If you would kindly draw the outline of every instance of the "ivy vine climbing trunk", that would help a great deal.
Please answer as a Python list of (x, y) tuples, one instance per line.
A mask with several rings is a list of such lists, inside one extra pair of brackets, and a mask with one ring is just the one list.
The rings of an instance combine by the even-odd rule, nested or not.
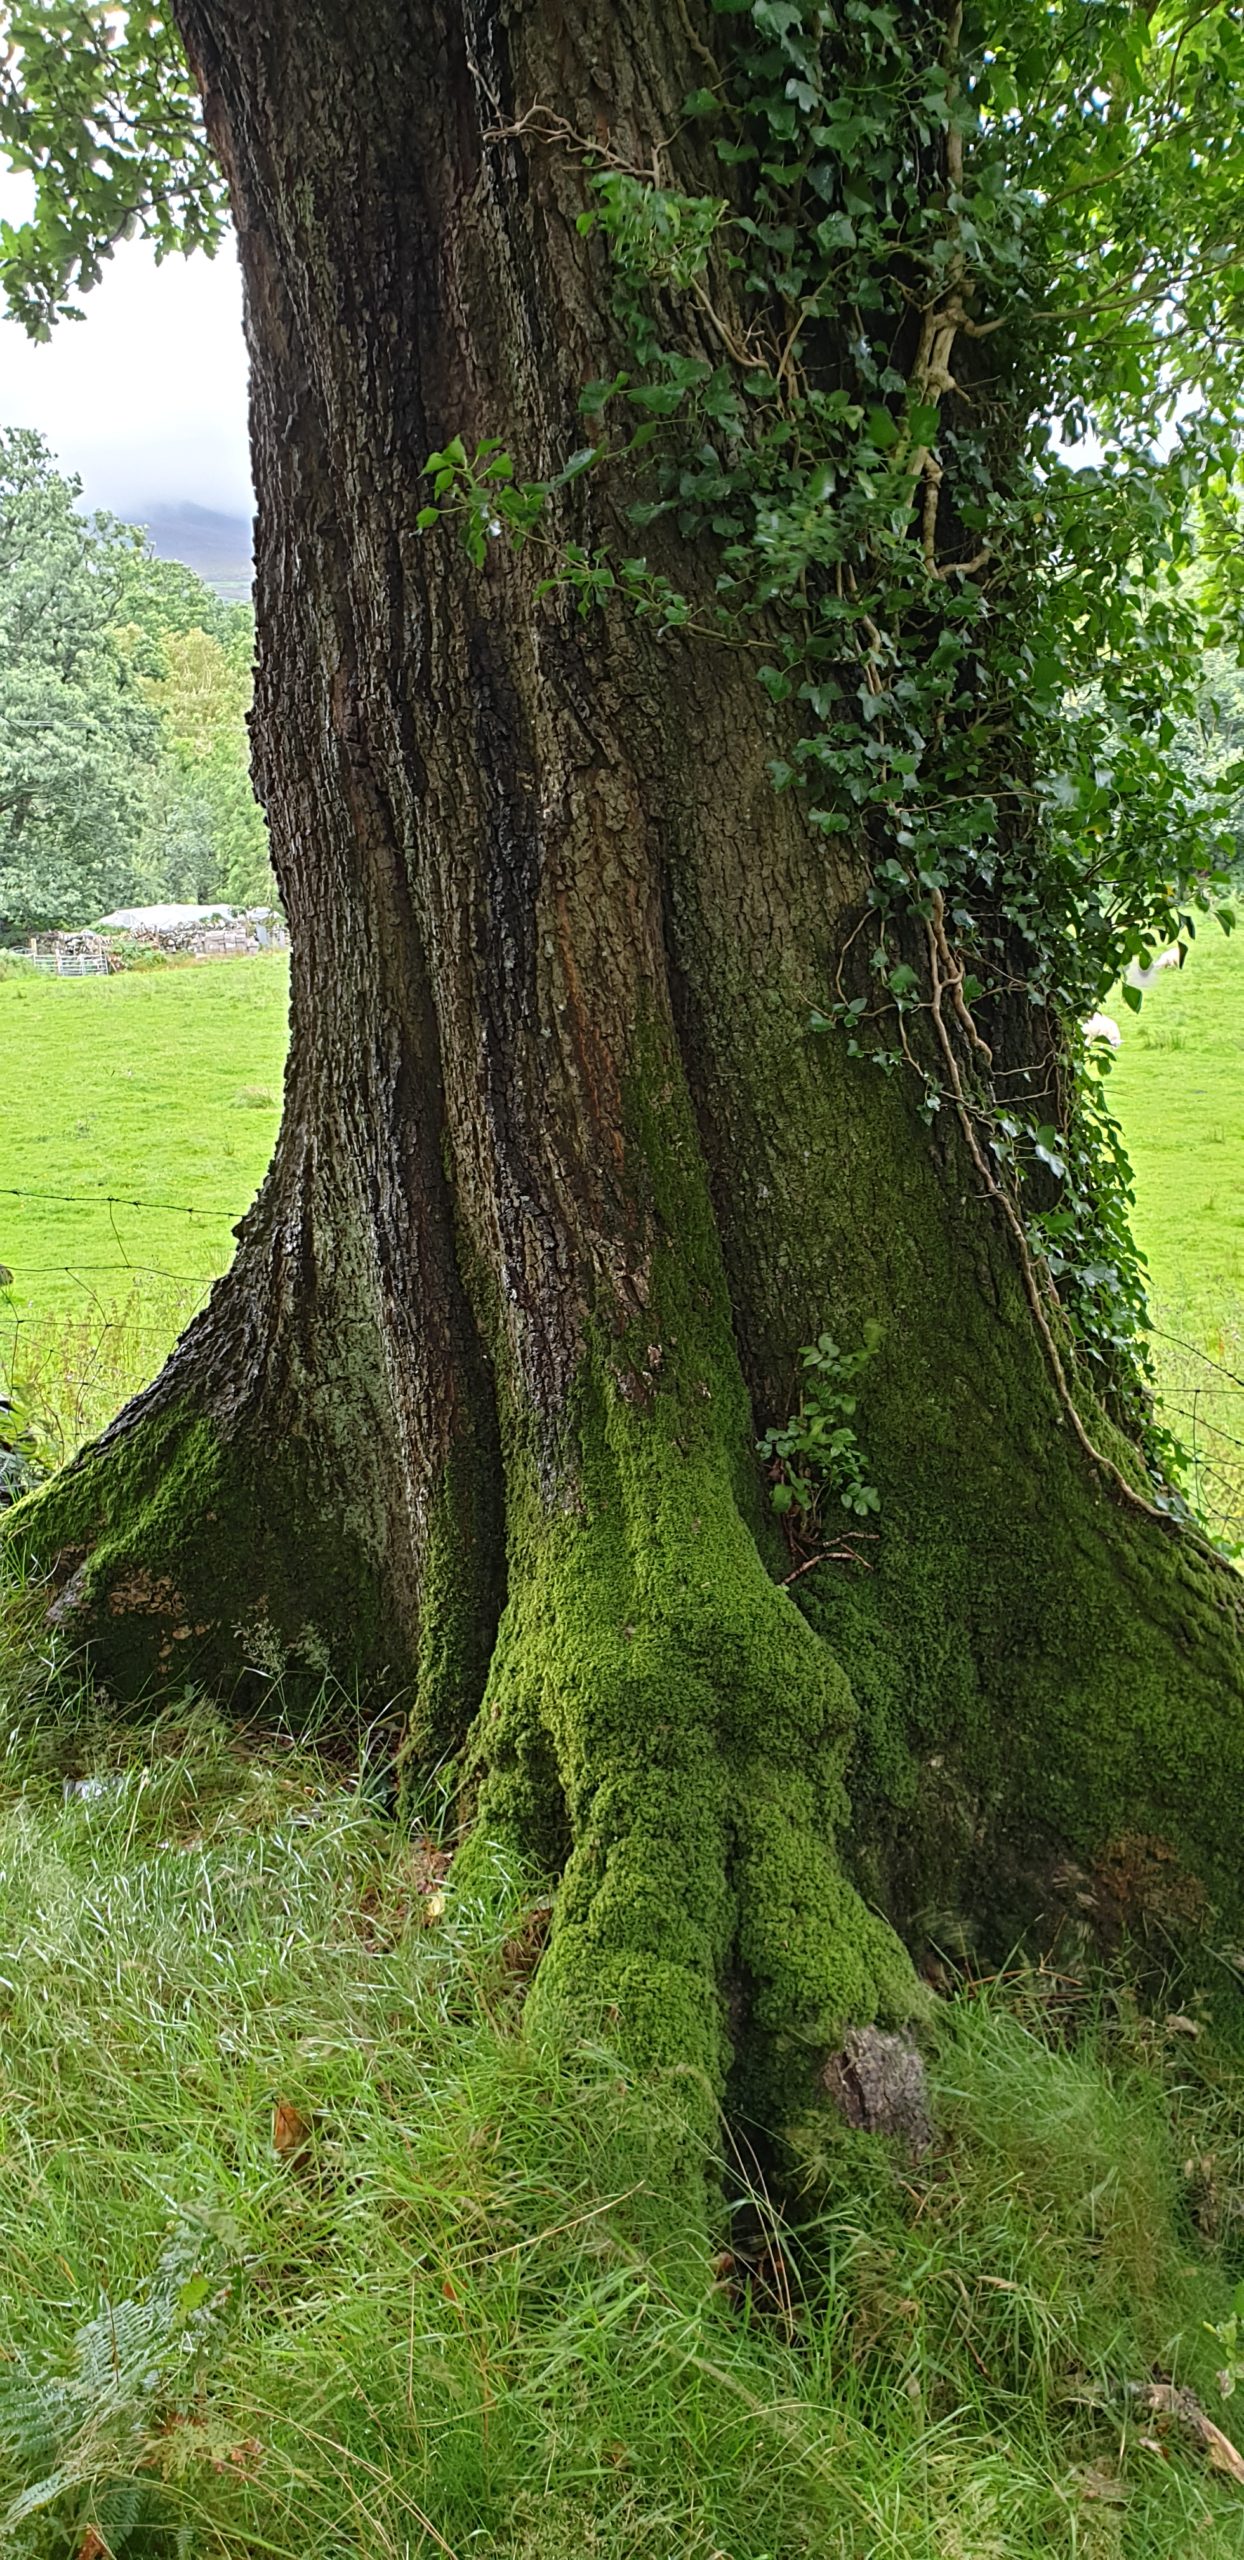
[[(708, 9), (619, 0), (501, 12), (469, 0), (175, 0), (231, 195), (245, 280), (258, 519), (256, 773), (293, 934), (291, 1045), (281, 1139), (231, 1269), (153, 1387), (14, 1523), (110, 1685), (140, 1695), (191, 1679), (330, 1674), (404, 1710), (408, 1765), (458, 1753), (482, 1838), (502, 1837), (559, 1884), (536, 2010), (608, 2022), (640, 2062), (676, 2066), (715, 2103), (734, 2067), (739, 2103), (775, 2126), (797, 2119), (847, 2024), (913, 2015), (921, 1995), (897, 1929), (926, 1912), (1030, 1909), (1068, 1849), (1084, 1868), (1121, 1837), (1161, 1842), (1224, 1894), (1235, 1882), (1230, 1783), (1242, 1776), (1239, 1585), (1201, 1546), (1128, 1497), (1136, 1455), (1094, 1415), (1096, 1461), (1073, 1425), (1022, 1253), (954, 1110), (927, 1126), (910, 1091), (811, 1026), (865, 912), (863, 853), (814, 832), (769, 777), (787, 716), (756, 683), (753, 654), (668, 635), (617, 598), (586, 617), (548, 578), (550, 552), (487, 538), (480, 563), (442, 526), (420, 529), (430, 451), (498, 438), (528, 476), (552, 480), (582, 441), (579, 392), (620, 361), (604, 245), (583, 230), (582, 140), (646, 168), (714, 67)], [(883, 1509), (844, 1561), (790, 1553), (768, 1508), (754, 1441), (795, 1402), (798, 1349), (827, 1329), (848, 1350), (880, 1325), (854, 1421)], [(627, 471), (567, 483), (555, 540), (630, 546)], [(711, 594), (714, 562), (658, 527), (647, 556), (694, 600)], [(691, 340), (717, 325), (693, 304)]]

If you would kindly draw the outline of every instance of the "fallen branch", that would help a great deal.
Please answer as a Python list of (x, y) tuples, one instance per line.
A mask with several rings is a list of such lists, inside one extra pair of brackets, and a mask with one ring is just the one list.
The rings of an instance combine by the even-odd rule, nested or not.
[(1151, 2414), (1173, 2418), (1192, 2432), (1201, 2442), (1211, 2466), (1244, 2487), (1244, 2457), (1229, 2437), (1209, 2418), (1193, 2392), (1170, 2383), (1131, 2386), (1131, 2391), (1139, 2406)]

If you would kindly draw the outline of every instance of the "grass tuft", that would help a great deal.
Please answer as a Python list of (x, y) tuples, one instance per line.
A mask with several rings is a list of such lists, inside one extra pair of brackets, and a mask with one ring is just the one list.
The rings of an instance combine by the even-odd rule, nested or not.
[(58, 1302), (22, 1314), (9, 1290), (0, 1289), (0, 1387), (12, 1393), (30, 1419), (46, 1464), (60, 1466), (103, 1430), (123, 1405), (151, 1379), (206, 1296), (206, 1287), (148, 1275), (119, 1297), (93, 1296), (73, 1306)]

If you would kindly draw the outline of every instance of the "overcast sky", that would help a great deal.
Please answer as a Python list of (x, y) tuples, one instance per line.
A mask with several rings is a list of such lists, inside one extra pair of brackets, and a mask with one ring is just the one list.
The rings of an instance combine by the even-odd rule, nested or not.
[[(250, 514), (251, 502), (246, 436), (246, 370), (237, 264), (228, 242), (216, 257), (171, 258), (158, 268), (149, 247), (137, 241), (119, 244), (99, 286), (83, 299), (83, 319), (58, 325), (49, 344), (36, 346), (10, 321), (0, 321), (0, 425), (40, 428), (64, 468), (80, 474), (87, 503), (127, 516), (141, 515), (145, 505), (189, 501), (233, 514)], [(0, 174), (0, 214), (18, 220), (26, 202), (22, 182)]]

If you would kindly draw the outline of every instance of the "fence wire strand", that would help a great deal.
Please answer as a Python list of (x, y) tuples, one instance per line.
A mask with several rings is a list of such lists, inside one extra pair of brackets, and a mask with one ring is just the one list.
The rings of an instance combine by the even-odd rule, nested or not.
[(102, 1193), (72, 1194), (56, 1191), (0, 1185), (0, 1198), (26, 1199), (61, 1203), (81, 1208), (126, 1208), (152, 1211), (195, 1219), (211, 1220), (222, 1217), (236, 1219), (238, 1212), (235, 1204), (207, 1207)]

